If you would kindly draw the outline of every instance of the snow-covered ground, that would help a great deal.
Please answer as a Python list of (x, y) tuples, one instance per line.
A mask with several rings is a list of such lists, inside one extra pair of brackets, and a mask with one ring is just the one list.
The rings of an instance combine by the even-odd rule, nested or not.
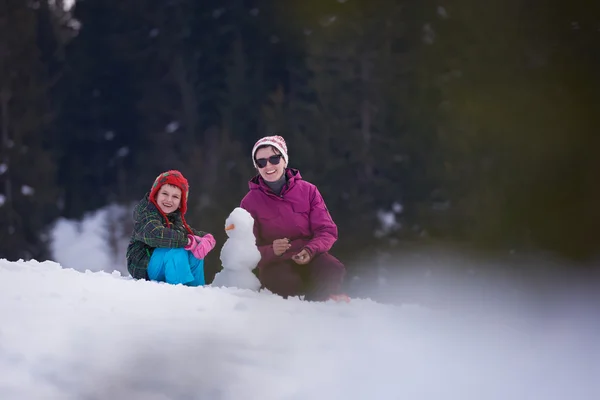
[(566, 399), (589, 400), (600, 398), (600, 352), (597, 314), (575, 305), (562, 313), (539, 316), (526, 307), (505, 309), (430, 309), (417, 305), (383, 305), (366, 299), (343, 303), (309, 303), (296, 299), (284, 300), (268, 293), (206, 287), (192, 288), (132, 280), (117, 273), (74, 271), (53, 262), (0, 262), (0, 399), (228, 399), (324, 399), (513, 400), (530, 399), (561, 400)]
[(63, 218), (58, 219), (54, 224), (50, 232), (50, 250), (52, 255), (51, 259), (59, 263), (66, 268), (71, 268), (82, 272), (86, 270), (111, 272), (118, 271), (124, 275), (129, 275), (127, 271), (125, 255), (132, 229), (132, 218), (133, 206), (128, 207), (112, 204), (87, 214), (80, 220), (70, 220)]

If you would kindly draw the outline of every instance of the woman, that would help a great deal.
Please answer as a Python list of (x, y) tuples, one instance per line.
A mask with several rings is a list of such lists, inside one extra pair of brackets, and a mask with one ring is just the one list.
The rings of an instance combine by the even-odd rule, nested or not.
[(285, 298), (304, 294), (306, 300), (323, 301), (330, 299), (348, 301), (348, 297), (341, 293), (341, 287), (345, 272), (344, 264), (328, 253), (338, 237), (338, 231), (316, 186), (302, 179), (299, 171), (288, 167), (288, 154), (286, 142), (281, 136), (267, 136), (257, 141), (252, 150), (252, 159), (258, 174), (249, 181), (249, 191), (239, 205), (248, 211), (255, 220), (254, 231), (262, 260), (258, 263), (260, 281), (265, 288)]

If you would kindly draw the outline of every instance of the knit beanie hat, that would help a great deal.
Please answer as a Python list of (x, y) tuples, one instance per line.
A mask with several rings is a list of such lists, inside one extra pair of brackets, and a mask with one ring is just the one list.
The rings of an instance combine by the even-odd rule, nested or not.
[(255, 168), (259, 168), (258, 167), (255, 160), (255, 155), (258, 148), (262, 146), (269, 145), (275, 147), (281, 154), (286, 164), (289, 164), (287, 145), (283, 137), (276, 135), (273, 136), (267, 136), (262, 138), (257, 141), (253, 147), (252, 152), (252, 160)]
[(164, 218), (169, 228), (170, 226), (170, 222), (167, 217), (156, 202), (156, 198), (159, 191), (163, 185), (168, 184), (178, 187), (182, 193), (180, 204), (181, 217), (183, 224), (188, 232), (193, 235), (193, 232), (185, 220), (184, 216), (187, 210), (187, 203), (189, 191), (189, 185), (187, 180), (178, 170), (170, 170), (160, 174), (155, 180), (152, 186), (149, 196), (149, 201), (153, 203)]

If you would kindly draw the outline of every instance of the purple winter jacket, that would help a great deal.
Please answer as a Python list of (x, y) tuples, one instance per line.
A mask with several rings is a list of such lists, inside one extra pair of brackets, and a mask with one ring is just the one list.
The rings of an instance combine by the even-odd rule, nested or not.
[[(254, 219), (254, 233), (262, 257), (258, 265), (260, 267), (271, 263), (289, 259), (304, 248), (313, 256), (329, 251), (339, 236), (337, 227), (331, 217), (320, 193), (315, 185), (303, 180), (298, 169), (287, 168), (285, 172), (288, 180), (280, 195), (276, 195), (267, 185), (259, 174), (249, 181), (249, 191), (242, 200), (240, 206), (249, 212)], [(274, 240), (286, 238), (291, 239), (291, 248), (279, 257), (274, 254), (272, 244)]]

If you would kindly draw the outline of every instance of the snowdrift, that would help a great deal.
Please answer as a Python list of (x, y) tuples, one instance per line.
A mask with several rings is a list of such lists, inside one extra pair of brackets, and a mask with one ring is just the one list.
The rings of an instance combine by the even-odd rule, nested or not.
[(139, 281), (103, 272), (79, 272), (49, 261), (12, 262), (0, 259), (0, 399), (302, 399), (461, 399), (600, 399), (600, 387), (597, 383), (600, 356), (596, 320), (550, 320), (524, 315), (494, 315), (436, 311), (415, 305), (391, 306), (357, 298), (349, 303), (311, 303), (295, 299), (284, 300), (270, 293), (208, 287), (194, 288)]

